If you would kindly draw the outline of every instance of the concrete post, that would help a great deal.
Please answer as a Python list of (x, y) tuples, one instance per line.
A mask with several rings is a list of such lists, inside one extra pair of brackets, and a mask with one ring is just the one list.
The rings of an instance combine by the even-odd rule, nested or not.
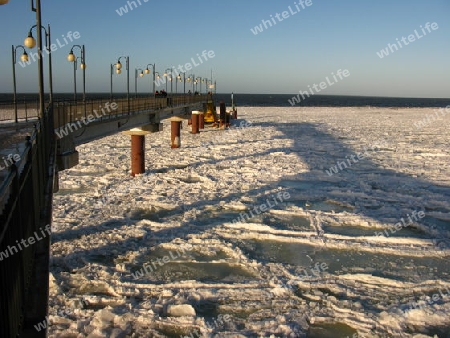
[(140, 174), (145, 173), (145, 135), (139, 135), (133, 134), (135, 135), (131, 135), (131, 176), (135, 176), (136, 174)]
[(237, 119), (237, 108), (235, 107), (233, 111), (233, 119)]
[(192, 134), (198, 134), (199, 132), (199, 111), (192, 111)]
[(134, 128), (130, 130), (121, 132), (124, 134), (131, 136), (131, 176), (135, 176), (136, 174), (140, 174), (145, 173), (145, 135), (162, 130), (162, 123), (154, 123), (143, 126), (139, 128)]
[(181, 127), (183, 119), (177, 117), (173, 117), (169, 120), (171, 120), (171, 149), (180, 148), (181, 144)]

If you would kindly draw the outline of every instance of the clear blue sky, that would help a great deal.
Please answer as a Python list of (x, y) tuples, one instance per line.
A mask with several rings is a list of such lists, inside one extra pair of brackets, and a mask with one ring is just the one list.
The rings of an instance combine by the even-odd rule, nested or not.
[[(312, 0), (312, 5), (294, 14), (280, 21), (275, 18), (275, 14), (292, 9), (295, 13), (297, 0), (267, 1), (258, 0), (196, 1), (155, 1), (135, 0), (138, 7), (121, 16), (115, 11), (128, 4), (128, 0), (98, 0), (58, 1), (42, 0), (43, 24), (50, 23), (54, 43), (58, 37), (63, 45), (62, 36), (77, 30), (81, 37), (73, 42), (86, 45), (87, 75), (87, 92), (109, 92), (110, 66), (120, 55), (129, 55), (131, 64), (130, 88), (134, 92), (134, 69), (155, 62), (160, 73), (169, 67), (187, 63), (199, 52), (213, 50), (216, 56), (189, 72), (202, 77), (209, 77), (212, 69), (218, 92), (253, 93), (296, 93), (324, 80), (339, 69), (348, 69), (351, 75), (320, 92), (324, 94), (417, 97), (450, 97), (450, 29), (449, 25), (450, 1), (446, 0)], [(0, 6), (0, 70), (1, 74), (0, 93), (12, 92), (11, 45), (22, 44), (30, 27), (35, 23), (35, 14), (30, 11), (30, 0), (10, 0), (9, 4)], [(57, 49), (53, 54), (54, 92), (71, 92), (73, 88), (73, 67), (65, 60), (72, 44)], [(17, 63), (17, 92), (37, 92), (37, 62), (23, 68)], [(414, 29), (418, 31), (421, 38), (381, 59), (376, 53), (400, 39), (414, 33)], [(271, 14), (278, 23), (256, 35), (250, 29), (269, 19)], [(126, 78), (124, 74), (114, 77), (115, 91), (126, 91)], [(439, 28), (424, 36), (420, 28), (428, 22), (436, 22)], [(150, 90), (150, 77), (139, 78), (138, 90)], [(82, 71), (77, 74), (78, 91), (81, 91)]]

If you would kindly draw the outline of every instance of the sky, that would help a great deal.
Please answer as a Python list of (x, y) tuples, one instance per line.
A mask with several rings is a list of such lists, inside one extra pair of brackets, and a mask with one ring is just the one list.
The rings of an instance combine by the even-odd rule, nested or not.
[[(192, 69), (185, 74), (212, 79), (217, 83), (217, 93), (240, 93), (295, 94), (313, 89), (315, 94), (405, 97), (449, 97), (448, 82), (450, 78), (450, 24), (448, 19), (450, 4), (449, 0), (309, 0), (287, 0), (277, 1), (261, 0), (193, 1), (167, 0), (161, 1), (147, 0), (98, 0), (58, 1), (42, 0), (42, 25), (50, 24), (52, 41), (57, 49), (52, 54), (54, 92), (73, 92), (73, 65), (67, 61), (67, 55), (74, 44), (86, 46), (86, 92), (110, 92), (110, 64), (116, 62), (120, 56), (130, 56), (130, 91), (135, 92), (135, 68), (145, 69), (148, 64), (156, 63), (156, 71), (161, 74), (168, 68), (191, 63)], [(0, 93), (10, 93), (13, 89), (11, 46), (21, 45), (36, 21), (29, 0), (10, 0), (8, 4), (0, 6)], [(20, 46), (17, 51), (16, 75), (18, 92), (37, 92), (37, 61), (23, 67), (19, 63), (22, 51)], [(126, 72), (113, 76), (114, 92), (126, 92)], [(152, 91), (151, 75), (137, 79), (139, 93)], [(82, 70), (76, 72), (78, 93), (82, 87)], [(45, 73), (48, 74), (48, 54), (44, 56)], [(347, 77), (336, 75), (347, 69)], [(204, 51), (206, 56), (199, 62), (197, 54), (201, 56)], [(67, 40), (69, 32), (78, 37)], [(80, 50), (75, 46), (75, 55), (80, 56)], [(388, 54), (381, 55), (383, 48)], [(178, 93), (183, 90), (180, 83)]]

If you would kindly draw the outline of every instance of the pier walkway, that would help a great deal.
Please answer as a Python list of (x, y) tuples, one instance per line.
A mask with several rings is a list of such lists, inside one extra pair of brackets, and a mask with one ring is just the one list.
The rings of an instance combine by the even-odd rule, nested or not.
[[(36, 105), (32, 104), (18, 105), (16, 110), (14, 104), (0, 105), (0, 271), (0, 337), (46, 337), (47, 330), (37, 331), (33, 325), (45, 322), (48, 309), (50, 242), (53, 192), (57, 191), (57, 172), (75, 166), (78, 162), (78, 153), (76, 146), (114, 133), (132, 130), (142, 130), (146, 132), (156, 132), (160, 130), (160, 120), (176, 116), (188, 118), (192, 110), (201, 110), (213, 96), (207, 95), (172, 95), (168, 97), (147, 97), (93, 100), (84, 102), (56, 101), (47, 104), (44, 112), (38, 117)], [(18, 123), (14, 122), (17, 110)]]

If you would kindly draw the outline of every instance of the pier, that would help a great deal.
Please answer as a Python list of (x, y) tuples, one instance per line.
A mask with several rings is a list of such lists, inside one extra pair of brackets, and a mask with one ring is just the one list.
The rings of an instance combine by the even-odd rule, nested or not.
[[(0, 282), (3, 287), (0, 291), (0, 337), (45, 337), (46, 330), (37, 333), (32, 325), (44, 321), (47, 314), (51, 216), (53, 193), (58, 190), (58, 171), (68, 169), (78, 164), (78, 155), (77, 146), (109, 135), (121, 132), (131, 136), (132, 157), (131, 162), (131, 175), (144, 172), (145, 134), (161, 131), (161, 121), (168, 118), (174, 118), (180, 121), (190, 118), (192, 113), (203, 109), (213, 100), (212, 95), (177, 95), (169, 97), (148, 97), (117, 99), (105, 99), (80, 102), (69, 101), (49, 102), (42, 117), (30, 116), (27, 111), (23, 110), (19, 120), (26, 120), (18, 123), (3, 123), (0, 128), (2, 136), (0, 139), (3, 155), (11, 152), (11, 156), (3, 156), (5, 163), (0, 189), (0, 252), (7, 253), (1, 257), (0, 274)], [(38, 235), (45, 234), (48, 229), (48, 236)]]

